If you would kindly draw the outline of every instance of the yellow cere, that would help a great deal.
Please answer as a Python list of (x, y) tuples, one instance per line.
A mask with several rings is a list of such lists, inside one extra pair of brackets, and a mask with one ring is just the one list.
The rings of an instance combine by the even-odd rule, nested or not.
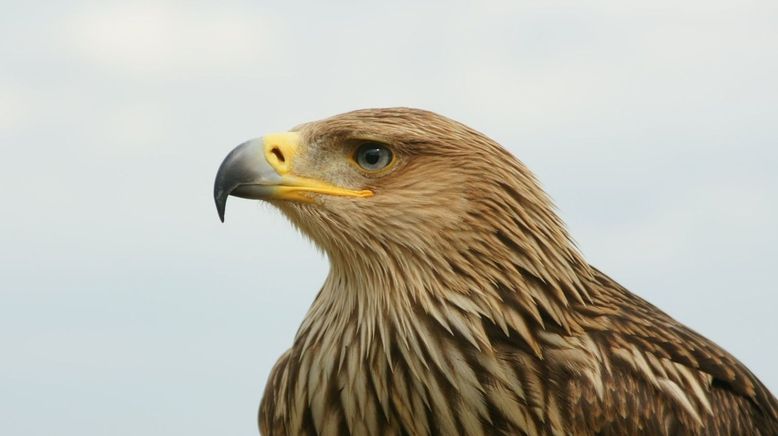
[(265, 158), (270, 165), (276, 170), (279, 175), (286, 175), (290, 170), (292, 161), (297, 153), (300, 142), (300, 135), (296, 132), (281, 132), (266, 135), (263, 137)]

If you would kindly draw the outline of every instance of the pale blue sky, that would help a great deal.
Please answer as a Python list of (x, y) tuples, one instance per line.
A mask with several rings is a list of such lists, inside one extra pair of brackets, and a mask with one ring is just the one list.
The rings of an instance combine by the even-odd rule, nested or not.
[(0, 430), (2, 435), (254, 435), (256, 410), (268, 370), (287, 346), (326, 273), (327, 262), (270, 207), (231, 199), (226, 224), (219, 223), (210, 193), (218, 163), (233, 146), (249, 138), (354, 108), (405, 105), (435, 110), (466, 123), (500, 141), (534, 170), (554, 199), (588, 260), (635, 292), (723, 346), (747, 364), (773, 391), (778, 390), (778, 296), (774, 276), (778, 260), (778, 4), (774, 1), (714, 0), (627, 2), (618, 1), (384, 2), (138, 2), (78, 1), (41, 3), (0, 0), (0, 178), (3, 200), (0, 239)]

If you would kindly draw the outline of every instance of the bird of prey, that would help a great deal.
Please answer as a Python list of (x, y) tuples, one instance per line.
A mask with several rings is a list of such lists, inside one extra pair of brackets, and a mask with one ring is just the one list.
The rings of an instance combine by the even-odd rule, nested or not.
[(266, 201), (280, 209), (289, 220), (329, 256), (330, 271), (289, 348), (270, 372), (259, 412), (260, 433), (267, 435), (778, 435), (778, 401), (746, 367), (726, 351), (632, 293), (587, 262), (574, 245), (551, 202), (527, 167), (494, 141), (461, 123), (430, 112), (406, 108), (357, 110), (242, 143), (226, 157), (218, 171), (213, 195), (222, 221), (228, 195)]

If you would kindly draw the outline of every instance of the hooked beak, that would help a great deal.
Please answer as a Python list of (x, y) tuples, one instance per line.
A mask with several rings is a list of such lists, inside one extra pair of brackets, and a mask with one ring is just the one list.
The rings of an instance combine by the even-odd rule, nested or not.
[(313, 201), (309, 193), (356, 197), (370, 197), (374, 192), (367, 190), (353, 190), (339, 187), (317, 180), (293, 175), (291, 171), (294, 161), (298, 156), (301, 139), (298, 132), (283, 132), (269, 135), (244, 142), (231, 151), (221, 164), (217, 173), (214, 186), (214, 198), (220, 219), (223, 223), (227, 199), (230, 195), (247, 199), (281, 200), (308, 202)]

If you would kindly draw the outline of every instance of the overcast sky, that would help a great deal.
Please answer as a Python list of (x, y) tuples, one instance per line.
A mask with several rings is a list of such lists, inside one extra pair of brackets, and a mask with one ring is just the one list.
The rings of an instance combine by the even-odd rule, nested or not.
[(274, 210), (252, 201), (231, 199), (225, 224), (219, 223), (212, 199), (213, 176), (226, 152), (246, 139), (352, 109), (401, 105), (431, 109), (461, 121), (497, 139), (533, 169), (553, 198), (588, 260), (635, 292), (735, 354), (774, 391), (778, 389), (778, 288), (774, 280), (778, 259), (778, 4), (773, 0), (646, 1), (642, 7), (625, 1), (379, 2), (140, 2), (78, 1), (42, 3), (0, 0), (0, 178), (3, 202), (0, 241), (0, 435), (256, 435), (255, 413), (269, 369), (290, 342), (326, 273), (327, 261)]

